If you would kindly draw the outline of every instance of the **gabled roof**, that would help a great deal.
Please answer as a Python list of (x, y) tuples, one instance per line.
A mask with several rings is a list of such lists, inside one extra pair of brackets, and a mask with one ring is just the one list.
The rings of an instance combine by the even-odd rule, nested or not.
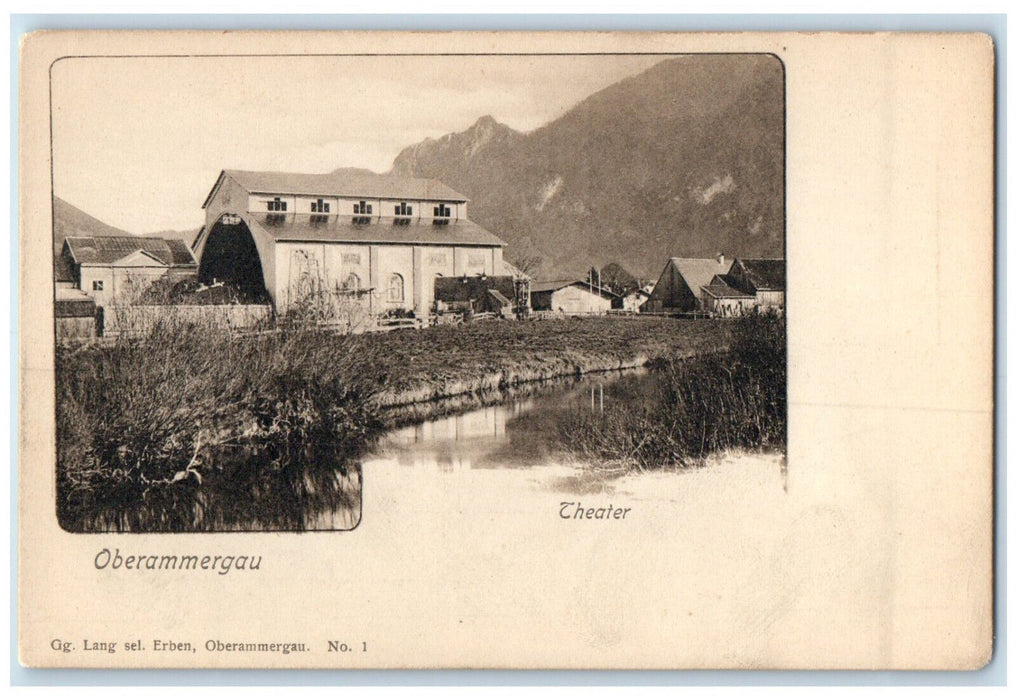
[(733, 286), (728, 275), (716, 275), (709, 284), (702, 287), (703, 292), (715, 298), (753, 299), (754, 295), (750, 294)]
[(315, 174), (230, 170), (223, 170), (202, 206), (207, 207), (225, 177), (230, 177), (250, 193), (323, 196), (344, 196), (377, 199), (396, 199), (465, 202), (469, 199), (438, 180), (373, 174), (375, 173), (339, 171), (335, 173)]
[(151, 237), (121, 236), (67, 237), (65, 243), (75, 263), (89, 265), (109, 265), (135, 253), (141, 251), (163, 264), (170, 266), (196, 266), (197, 264), (190, 250), (183, 241), (176, 239), (166, 239)]
[(126, 267), (154, 266), (167, 267), (167, 264), (150, 253), (143, 250), (138, 250), (127, 255), (112, 263), (110, 265)]
[(268, 223), (269, 214), (252, 215), (247, 219), (249, 226), (256, 227), (266, 235), (277, 241), (300, 241), (419, 244), (424, 245), (472, 245), (498, 247), (506, 245), (504, 241), (471, 221), (461, 219), (445, 225), (436, 226), (428, 223), (414, 221), (407, 225), (395, 225), (392, 221), (367, 224), (353, 224), (348, 217), (330, 217), (323, 223), (311, 223), (312, 215), (304, 214), (290, 214), (280, 223)]
[(744, 259), (738, 258), (735, 263), (740, 263), (748, 280), (759, 290), (783, 291), (785, 287), (786, 269), (785, 259)]
[(555, 281), (531, 282), (530, 287), (530, 293), (551, 292), (555, 292), (570, 286), (575, 286), (592, 293), (598, 293), (603, 297), (610, 299), (618, 296), (606, 288), (599, 288), (595, 285), (591, 286), (589, 282), (582, 280), (557, 280)]
[(709, 284), (715, 275), (721, 275), (727, 273), (731, 267), (731, 263), (726, 261), (722, 262), (715, 258), (671, 258), (670, 260), (694, 294), (698, 295), (701, 288)]

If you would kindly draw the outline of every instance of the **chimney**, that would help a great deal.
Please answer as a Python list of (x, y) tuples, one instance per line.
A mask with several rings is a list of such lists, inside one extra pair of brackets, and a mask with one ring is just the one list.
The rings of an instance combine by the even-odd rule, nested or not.
[(719, 265), (723, 266), (725, 262), (725, 257), (723, 253), (717, 253), (715, 257)]

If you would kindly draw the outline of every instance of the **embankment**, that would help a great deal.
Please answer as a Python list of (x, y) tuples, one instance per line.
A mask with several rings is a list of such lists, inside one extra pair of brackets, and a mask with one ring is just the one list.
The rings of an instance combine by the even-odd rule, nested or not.
[(363, 371), (376, 375), (379, 390), (376, 397), (379, 406), (388, 408), (421, 403), (463, 395), (493, 393), (531, 383), (584, 374), (631, 369), (667, 359), (692, 357), (724, 350), (730, 341), (731, 324), (719, 321), (598, 317), (519, 322), (489, 322), (463, 328), (434, 328), (421, 331), (399, 331), (361, 338), (363, 356), (371, 358), (374, 364)]

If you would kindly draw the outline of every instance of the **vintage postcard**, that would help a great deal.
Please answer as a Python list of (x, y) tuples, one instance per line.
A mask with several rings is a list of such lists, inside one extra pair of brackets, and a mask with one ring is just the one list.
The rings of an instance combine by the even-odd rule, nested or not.
[(21, 663), (31, 667), (180, 668), (979, 669), (993, 654), (993, 533), (994, 45), (982, 34), (47, 32), (23, 40), (20, 70), (20, 407), (18, 640)]

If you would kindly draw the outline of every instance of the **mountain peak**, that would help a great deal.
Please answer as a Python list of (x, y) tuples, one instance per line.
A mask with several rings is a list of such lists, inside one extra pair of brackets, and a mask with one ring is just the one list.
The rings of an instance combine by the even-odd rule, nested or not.
[(484, 115), (464, 131), (447, 134), (438, 139), (428, 138), (417, 144), (404, 149), (394, 160), (390, 174), (409, 175), (418, 170), (421, 163), (432, 161), (436, 158), (447, 160), (467, 160), (472, 159), (485, 149), (494, 144), (504, 143), (522, 136), (510, 127), (500, 123), (492, 115)]
[(470, 129), (475, 130), (485, 128), (490, 128), (499, 126), (503, 126), (491, 115), (484, 115), (477, 120)]
[(542, 276), (553, 279), (581, 275), (592, 266), (615, 260), (639, 277), (656, 276), (669, 256), (706, 257), (721, 249), (743, 257), (773, 257), (782, 253), (784, 236), (783, 69), (773, 55), (688, 55), (664, 61), (589, 96), (554, 121), (522, 134), (485, 114), (465, 130), (404, 148), (393, 164), (392, 173), (437, 179), (471, 197), (471, 218), (507, 241), (507, 259), (540, 258)]

